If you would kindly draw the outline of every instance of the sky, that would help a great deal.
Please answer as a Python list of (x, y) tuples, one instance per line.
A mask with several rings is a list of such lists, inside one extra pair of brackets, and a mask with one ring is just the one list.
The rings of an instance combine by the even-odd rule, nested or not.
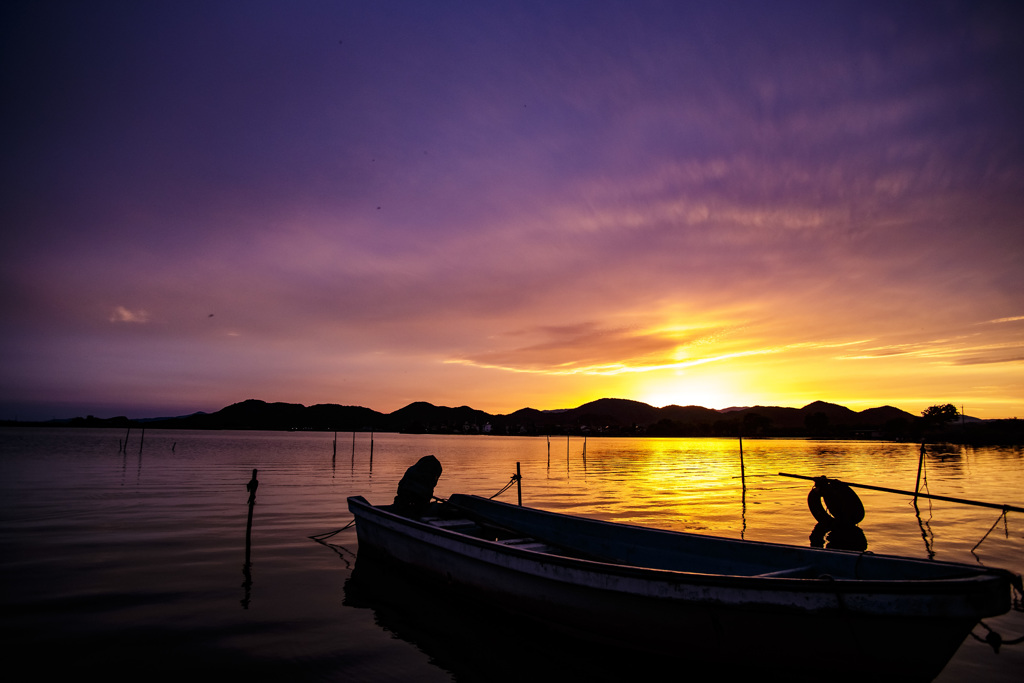
[(365, 406), (387, 414), (416, 400), (505, 414), (524, 407), (566, 409), (602, 397), (714, 408), (757, 405), (801, 406), (820, 399), (859, 410), (889, 404), (914, 413), (949, 402), (982, 419), (1024, 416), (1024, 9), (1011, 2), (692, 2), (520, 1), (58, 2), (13, 0), (0, 9), (3, 147), (0, 252), (0, 419), (181, 415), (249, 399)]

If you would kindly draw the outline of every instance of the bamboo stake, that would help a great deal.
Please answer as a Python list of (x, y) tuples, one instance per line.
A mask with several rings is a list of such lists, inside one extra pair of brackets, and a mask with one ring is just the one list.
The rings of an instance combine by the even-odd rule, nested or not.
[(741, 481), (745, 485), (745, 471), (743, 450), (742, 433), (739, 436), (739, 450), (741, 470)]
[(242, 601), (243, 608), (248, 609), (250, 597), (250, 591), (252, 583), (251, 578), (251, 535), (253, 516), (253, 510), (256, 500), (256, 493), (259, 483), (257, 479), (257, 469), (253, 469), (252, 479), (246, 484), (246, 488), (249, 493), (245, 545), (245, 559), (242, 570), (245, 577), (243, 584), (245, 591), (245, 596)]
[(926, 443), (922, 442), (920, 451), (919, 464), (916, 481), (914, 494), (915, 500), (918, 495), (924, 462), (925, 454), (925, 444)]
[(520, 462), (517, 461), (517, 468), (516, 477), (517, 481), (518, 501), (518, 505), (522, 507), (522, 491), (521, 480), (522, 482), (520, 467)]

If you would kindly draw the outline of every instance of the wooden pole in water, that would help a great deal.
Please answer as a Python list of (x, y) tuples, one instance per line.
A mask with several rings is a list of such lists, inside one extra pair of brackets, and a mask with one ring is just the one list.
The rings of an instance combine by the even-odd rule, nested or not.
[(143, 450), (144, 439), (145, 429), (143, 426), (141, 433), (140, 444), (139, 453), (141, 456), (141, 454)]
[(253, 516), (253, 510), (256, 500), (256, 493), (259, 483), (257, 479), (257, 469), (253, 468), (252, 479), (246, 485), (246, 489), (249, 493), (248, 504), (248, 513), (246, 535), (245, 562), (247, 566), (250, 564), (251, 536), (251, 531)]
[(254, 468), (251, 480), (246, 484), (246, 488), (249, 493), (248, 506), (248, 512), (245, 545), (245, 558), (242, 570), (245, 580), (242, 584), (245, 590), (245, 596), (242, 601), (242, 605), (244, 609), (248, 609), (250, 597), (250, 591), (252, 583), (251, 572), (251, 532), (256, 493), (259, 483), (257, 479), (257, 469)]
[(517, 469), (516, 476), (517, 480), (518, 498), (518, 505), (522, 507), (522, 494), (521, 479), (520, 462), (517, 461)]
[(372, 470), (373, 455), (374, 453), (374, 433), (371, 429), (370, 452), (370, 466)]
[(917, 473), (917, 477), (914, 494), (915, 500), (918, 496), (925, 456), (925, 444), (926, 443), (922, 442), (920, 451), (918, 472)]
[(741, 470), (741, 482), (745, 484), (745, 471), (743, 450), (742, 433), (739, 436), (739, 450)]
[(551, 456), (550, 447), (550, 435), (546, 436), (547, 442), (547, 466), (550, 467), (550, 454)]

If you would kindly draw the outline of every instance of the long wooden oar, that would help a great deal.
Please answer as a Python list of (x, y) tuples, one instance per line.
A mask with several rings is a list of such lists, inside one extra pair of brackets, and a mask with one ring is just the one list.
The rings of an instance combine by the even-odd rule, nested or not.
[[(990, 503), (959, 498), (914, 492), (870, 485), (852, 483), (844, 480), (843, 483), (853, 487), (932, 499), (990, 508), (1006, 511), (1024, 512), (1024, 508), (1010, 505)], [(795, 478), (813, 481), (820, 478), (779, 472), (779, 476)]]

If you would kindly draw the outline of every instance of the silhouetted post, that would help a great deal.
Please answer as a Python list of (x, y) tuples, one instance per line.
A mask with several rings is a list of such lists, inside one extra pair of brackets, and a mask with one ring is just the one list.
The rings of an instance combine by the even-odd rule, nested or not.
[(252, 479), (246, 484), (246, 488), (249, 493), (248, 504), (248, 513), (246, 535), (245, 563), (249, 564), (250, 560), (251, 538), (251, 531), (253, 516), (253, 510), (256, 500), (256, 493), (259, 483), (257, 479), (257, 469), (253, 469)]
[(548, 469), (550, 466), (550, 457), (551, 453), (550, 448), (550, 435), (546, 435), (547, 443), (547, 463)]
[(123, 451), (126, 453), (127, 446), (130, 434), (131, 429), (130, 425), (127, 429), (126, 434), (124, 441)]
[(587, 437), (585, 436), (584, 438), (583, 451), (582, 455), (583, 461), (584, 466), (586, 466), (586, 455)]
[(925, 455), (925, 444), (926, 443), (922, 442), (920, 452), (918, 473), (917, 474), (917, 481), (915, 487), (914, 497), (915, 503), (917, 499), (919, 490), (923, 467)]
[(743, 450), (742, 433), (739, 436), (739, 451), (741, 470), (741, 481), (745, 487), (745, 474), (744, 459)]
[(742, 432), (739, 435), (739, 449), (741, 472), (741, 516), (742, 520), (741, 535), (741, 539), (745, 539), (746, 519), (746, 498), (745, 475), (744, 458), (743, 453)]
[[(250, 507), (254, 505), (256, 493), (259, 483), (257, 479), (257, 469), (253, 469), (252, 478), (246, 485), (246, 489), (250, 494), (248, 502)], [(250, 515), (250, 522), (251, 520), (251, 513)]]
[(371, 429), (370, 452), (370, 468), (372, 469), (373, 456), (374, 452), (374, 433)]
[(520, 462), (517, 461), (517, 471), (516, 475), (518, 492), (518, 505), (522, 507), (522, 494), (521, 479)]
[(257, 479), (257, 469), (253, 468), (252, 479), (246, 484), (246, 488), (249, 493), (248, 504), (248, 512), (245, 545), (245, 559), (242, 570), (245, 579), (242, 585), (245, 590), (245, 595), (241, 603), (244, 609), (248, 609), (250, 594), (250, 589), (252, 584), (251, 573), (251, 532), (253, 516), (253, 510), (256, 499), (256, 493), (259, 483)]
[(141, 456), (141, 454), (143, 450), (144, 439), (145, 429), (143, 426), (141, 434), (140, 443), (139, 453)]

